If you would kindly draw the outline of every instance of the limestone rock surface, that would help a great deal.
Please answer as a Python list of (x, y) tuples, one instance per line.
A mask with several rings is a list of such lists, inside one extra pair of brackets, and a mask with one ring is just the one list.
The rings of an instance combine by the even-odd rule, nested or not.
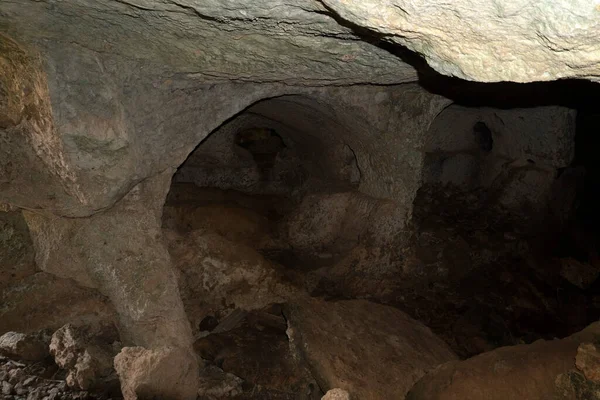
[(576, 363), (577, 368), (582, 371), (586, 378), (587, 379), (596, 383), (600, 383), (600, 353), (597, 344), (591, 343), (582, 343), (577, 350)]
[(0, 337), (0, 354), (9, 357), (32, 361), (39, 361), (45, 358), (48, 354), (48, 350), (46, 344), (33, 336), (15, 332), (7, 332)]
[(584, 78), (598, 81), (600, 60), (600, 25), (597, 20), (600, 10), (597, 3), (584, 0), (544, 0), (533, 3), (526, 0), (518, 0), (507, 2), (422, 0), (418, 1), (400, 0), (323, 0), (324, 4), (348, 22), (364, 27), (396, 43), (406, 46), (424, 56), (431, 67), (443, 74), (481, 82), (513, 81), (518, 82), (546, 81), (562, 78)]
[(76, 41), (79, 46), (100, 53), (108, 52), (155, 69), (164, 70), (212, 81), (234, 80), (262, 82), (286, 80), (290, 82), (331, 84), (352, 83), (369, 81), (387, 83), (415, 80), (416, 74), (413, 68), (386, 51), (361, 40), (351, 27), (340, 25), (319, 1), (305, 0), (291, 3), (280, 0), (264, 0), (253, 2), (238, 0), (219, 1), (171, 0), (166, 1), (146, 0), (117, 1), (103, 0), (91, 3), (83, 0), (70, 2), (3, 2), (0, 8), (2, 21), (7, 21), (13, 31), (30, 41), (46, 46), (40, 39), (47, 38), (56, 43)]
[(97, 388), (100, 384), (105, 384), (112, 374), (114, 379), (113, 359), (117, 351), (111, 343), (107, 343), (105, 339), (112, 340), (116, 339), (116, 332), (112, 332), (108, 326), (102, 329), (87, 327), (76, 327), (68, 323), (54, 333), (51, 340), (49, 349), (57, 365), (69, 371), (66, 380), (68, 386), (77, 389), (87, 390)]
[[(562, 399), (591, 398), (587, 397), (564, 396), (563, 381), (565, 377), (572, 376), (568, 380), (573, 383), (572, 373), (576, 371), (576, 355), (579, 361), (577, 365), (593, 378), (591, 372), (594, 367), (593, 358), (586, 357), (585, 351), (578, 351), (580, 344), (593, 340), (598, 335), (600, 324), (594, 323), (582, 331), (562, 340), (544, 341), (540, 340), (529, 345), (522, 345), (499, 348), (463, 361), (455, 361), (444, 364), (421, 379), (413, 388), (407, 396), (409, 400), (491, 399), (522, 399), (541, 400), (558, 398)], [(589, 366), (589, 371), (585, 366)]]
[(230, 241), (219, 235), (211, 232), (195, 231), (183, 236), (172, 233), (166, 234), (169, 245), (169, 250), (175, 267), (180, 273), (179, 284), (187, 314), (194, 327), (210, 312), (219, 312), (235, 308), (246, 310), (260, 309), (271, 304), (284, 302), (290, 296), (297, 292), (290, 284), (286, 283), (278, 266), (268, 261), (255, 250), (242, 244)]
[(115, 357), (114, 364), (121, 381), (122, 392), (125, 400), (164, 399), (192, 400), (196, 398), (198, 387), (197, 361), (195, 355), (183, 348), (168, 348), (146, 349), (142, 347), (126, 347)]
[(39, 272), (19, 280), (4, 288), (0, 288), (0, 334), (11, 330), (21, 332), (30, 333), (42, 329), (57, 329), (69, 322), (79, 324), (112, 323), (116, 318), (116, 311), (106, 298), (93, 289), (78, 286), (73, 280), (60, 278), (44, 272)]
[(526, 0), (519, 0), (508, 3), (478, 1), (470, 2), (387, 0), (307, 0), (291, 3), (280, 0), (243, 1), (145, 0), (89, 2), (78, 0), (67, 2), (4, 1), (0, 7), (2, 24), (26, 40), (50, 48), (74, 41), (79, 46), (97, 53), (111, 54), (154, 68), (208, 80), (275, 81), (328, 84), (368, 82), (375, 83), (396, 83), (416, 79), (416, 71), (399, 57), (385, 51), (383, 43), (392, 41), (423, 55), (434, 69), (443, 74), (484, 82), (499, 81), (527, 82), (571, 77), (597, 80), (600, 56), (598, 12), (597, 4), (584, 0), (546, 0), (533, 3)]
[(362, 300), (353, 300), (330, 302), (309, 299), (290, 304), (284, 312), (288, 321), (288, 334), (291, 344), (306, 361), (319, 385), (324, 390), (339, 388), (344, 389), (354, 398), (366, 400), (402, 399), (415, 382), (429, 370), (445, 362), (456, 359), (455, 355), (444, 342), (432, 333), (428, 328), (396, 309)]
[(349, 393), (342, 389), (336, 388), (337, 389), (332, 389), (327, 392), (322, 398), (321, 400), (350, 400), (350, 398)]

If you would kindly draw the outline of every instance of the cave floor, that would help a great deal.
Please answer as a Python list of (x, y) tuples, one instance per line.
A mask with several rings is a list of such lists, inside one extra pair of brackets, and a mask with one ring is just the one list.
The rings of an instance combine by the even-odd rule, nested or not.
[[(580, 330), (600, 317), (600, 296), (597, 273), (585, 282), (570, 280), (569, 267), (598, 271), (593, 258), (587, 257), (572, 243), (565, 247), (558, 244), (572, 241), (573, 234), (564, 234), (553, 241), (533, 228), (532, 218), (514, 217), (487, 206), (485, 194), (480, 192), (464, 193), (448, 190), (442, 193), (424, 188), (419, 193), (415, 202), (413, 224), (416, 229), (409, 247), (404, 253), (404, 269), (410, 276), (398, 274), (398, 281), (382, 280), (380, 292), (368, 295), (370, 301), (393, 306), (407, 313), (433, 330), (463, 359), (502, 346), (534, 342), (539, 339), (562, 338)], [(234, 398), (291, 399), (301, 386), (309, 394), (310, 380), (301, 370), (285, 370), (285, 360), (290, 357), (283, 317), (275, 312), (271, 319), (282, 318), (277, 325), (260, 323), (255, 315), (241, 320), (229, 331), (205, 335), (195, 343), (197, 351), (208, 364), (243, 379), (247, 391)], [(191, 215), (206, 215), (189, 208), (208, 207), (214, 212), (225, 211), (221, 217), (215, 217), (213, 228), (203, 225), (201, 229), (227, 229), (223, 222), (242, 209), (259, 216), (249, 230), (267, 236), (276, 231), (274, 227), (294, 205), (290, 199), (276, 196), (258, 197), (231, 192), (195, 188), (196, 194), (186, 199), (184, 194), (171, 198), (167, 205), (171, 210), (170, 215), (185, 215), (188, 224), (181, 229), (189, 232), (197, 228)], [(316, 268), (314, 264), (302, 266), (304, 255), (288, 251), (273, 251), (266, 248), (258, 249), (262, 255), (281, 265), (289, 279), (302, 287), (302, 275)], [(332, 301), (356, 297), (337, 288), (331, 292), (320, 286), (309, 294)], [(199, 192), (206, 201), (190, 206)], [(220, 207), (235, 207), (237, 211), (215, 208), (215, 202), (220, 202)], [(249, 232), (238, 232), (241, 239)], [(178, 208), (185, 209), (185, 213), (174, 211)], [(328, 266), (326, 261), (319, 268)]]
[[(481, 192), (463, 193), (449, 189), (422, 188), (416, 197), (412, 225), (413, 234), (407, 247), (403, 249), (398, 273), (381, 280), (376, 291), (358, 295), (337, 276), (336, 286), (310, 284), (308, 276), (317, 269), (321, 275), (336, 264), (339, 258), (316, 260), (290, 246), (282, 237), (281, 225), (300, 200), (284, 196), (246, 194), (190, 185), (179, 185), (170, 193), (163, 216), (163, 229), (176, 268), (189, 264), (193, 267), (199, 258), (190, 257), (198, 243), (182, 241), (185, 237), (223, 237), (229, 260), (240, 265), (250, 262), (265, 268), (275, 268), (293, 296), (319, 298), (330, 302), (360, 298), (399, 309), (430, 328), (462, 359), (505, 346), (534, 342), (539, 339), (562, 338), (581, 330), (600, 317), (600, 287), (594, 235), (575, 229), (551, 235), (532, 218), (518, 217), (489, 206), (489, 199)], [(307, 400), (320, 399), (323, 394), (309, 367), (297, 357), (289, 338), (289, 322), (284, 311), (285, 301), (266, 301), (268, 305), (249, 310), (227, 304), (209, 305), (196, 298), (187, 299), (183, 295), (196, 338), (194, 348), (204, 366), (200, 379), (199, 400), (209, 400), (225, 398), (242, 399)], [(20, 370), (0, 398), (15, 399), (119, 399), (116, 395), (72, 391), (66, 388), (64, 372), (58, 370), (51, 360), (34, 364), (1, 358), (0, 371), (9, 383), (10, 370)], [(185, 249), (173, 251), (173, 241)], [(184, 287), (201, 283), (185, 282)], [(245, 288), (233, 287), (234, 293)]]
[[(516, 217), (488, 207), (484, 192), (461, 193), (450, 190), (443, 193), (423, 188), (415, 201), (414, 221), (417, 228), (407, 262), (425, 272), (421, 282), (411, 287), (403, 287), (380, 301), (399, 307), (428, 326), (448, 343), (462, 357), (469, 357), (497, 347), (532, 342), (539, 339), (561, 338), (579, 331), (600, 317), (600, 287), (597, 279), (600, 266), (595, 258), (593, 249), (597, 239), (591, 234), (570, 229), (557, 234), (547, 232), (531, 218)], [(581, 281), (581, 276), (587, 276), (587, 281)]]

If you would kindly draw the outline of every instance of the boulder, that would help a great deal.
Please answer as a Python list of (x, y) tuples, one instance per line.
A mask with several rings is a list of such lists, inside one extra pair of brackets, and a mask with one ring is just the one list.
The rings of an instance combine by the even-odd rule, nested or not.
[(335, 302), (327, 302), (311, 299), (306, 299), (287, 306), (284, 311), (288, 321), (288, 334), (291, 344), (299, 356), (305, 359), (320, 387), (324, 390), (339, 388), (345, 390), (354, 398), (365, 400), (402, 399), (415, 382), (432, 368), (451, 360), (455, 360), (456, 356), (444, 342), (432, 333), (430, 329), (410, 317), (401, 311), (394, 308), (361, 300), (351, 300)]
[(577, 350), (576, 361), (576, 367), (585, 374), (586, 379), (600, 384), (600, 349), (597, 343), (582, 343)]
[(576, 392), (581, 393), (582, 387), (588, 390), (590, 386), (576, 368), (576, 356), (578, 368), (582, 369), (588, 378), (596, 379), (593, 371), (596, 367), (595, 359), (597, 355), (590, 356), (590, 346), (579, 344), (593, 341), (600, 332), (600, 323), (596, 322), (584, 330), (565, 339), (548, 341), (540, 340), (531, 344), (505, 347), (481, 354), (464, 361), (452, 361), (441, 366), (424, 377), (414, 385), (407, 396), (407, 400), (442, 400), (475, 399), (497, 400), (514, 399), (542, 400), (551, 399), (589, 399), (598, 397), (576, 397)]
[(21, 333), (13, 332), (6, 332), (4, 335), (0, 336), (0, 354), (8, 357), (32, 361), (39, 361), (44, 359), (48, 354), (48, 349), (45, 343), (33, 336)]
[(583, 290), (588, 289), (596, 280), (600, 274), (600, 268), (589, 263), (581, 262), (571, 257), (568, 257), (559, 259), (560, 265), (560, 275), (572, 284)]
[(114, 366), (120, 378), (122, 391), (125, 400), (167, 399), (180, 400), (195, 400), (198, 388), (197, 360), (195, 355), (185, 348), (166, 348), (148, 349), (141, 347), (124, 347), (114, 360)]
[(349, 396), (348, 392), (342, 389), (336, 388), (337, 389), (332, 389), (327, 392), (322, 398), (321, 400), (350, 400), (350, 396)]
[(547, 0), (532, 3), (525, 0), (517, 0), (505, 3), (456, 1), (449, 3), (442, 0), (421, 0), (417, 1), (397, 0), (326, 0), (322, 2), (349, 24), (363, 27), (421, 54), (432, 68), (443, 74), (469, 80), (485, 82), (511, 81), (518, 82), (547, 81), (566, 77), (596, 79), (600, 49), (593, 39), (598, 35), (597, 8), (595, 3), (582, 0), (559, 2)]
[(50, 345), (50, 352), (53, 356), (57, 365), (62, 368), (68, 370), (66, 382), (70, 387), (84, 390), (93, 389), (115, 377), (112, 365), (114, 356), (116, 352), (115, 348), (107, 337), (116, 335), (108, 329), (104, 332), (88, 327), (76, 327), (68, 323), (53, 334)]
[(201, 370), (199, 382), (198, 393), (201, 399), (216, 400), (235, 396), (243, 392), (242, 383), (243, 385), (243, 380), (233, 374), (224, 372), (223, 370), (215, 366), (208, 366)]
[(255, 250), (242, 244), (233, 242), (215, 233), (199, 231), (195, 231), (183, 236), (170, 232), (165, 232), (173, 264), (180, 273), (179, 285), (187, 315), (193, 327), (197, 327), (203, 318), (210, 313), (225, 313), (237, 308), (244, 310), (260, 309), (271, 304), (283, 302), (297, 291), (290, 284), (285, 282), (282, 272), (276, 264), (270, 262)]

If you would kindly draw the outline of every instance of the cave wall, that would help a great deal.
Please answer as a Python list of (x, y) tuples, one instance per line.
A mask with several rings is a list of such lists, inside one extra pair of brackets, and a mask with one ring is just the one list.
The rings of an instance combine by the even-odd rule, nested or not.
[[(318, 111), (335, 123), (350, 147), (360, 149), (356, 159), (361, 172), (359, 190), (375, 198), (394, 200), (389, 213), (378, 217), (382, 224), (373, 236), (387, 242), (408, 220), (421, 175), (423, 134), (437, 113), (448, 103), (447, 99), (429, 93), (417, 85), (328, 87), (291, 86), (278, 83), (201, 83), (190, 78), (163, 74), (121, 57), (59, 42), (47, 42), (38, 48), (1, 36), (2, 43), (15, 49), (0, 55), (3, 62), (12, 65), (15, 53), (24, 61), (11, 69), (18, 78), (5, 74), (0, 75), (3, 90), (1, 103), (3, 151), (0, 201), (4, 207), (26, 210), (26, 219), (32, 238), (38, 268), (54, 277), (74, 280), (78, 287), (87, 287), (108, 298), (117, 312), (121, 335), (126, 344), (161, 350), (165, 357), (176, 357), (188, 372), (198, 368), (191, 349), (192, 338), (179, 293), (176, 274), (163, 242), (160, 217), (172, 175), (197, 145), (221, 124), (261, 100), (286, 95), (312, 99), (289, 124), (301, 127)], [(44, 90), (31, 91), (29, 75), (45, 83)], [(194, 374), (182, 373), (186, 388), (193, 386)], [(20, 99), (14, 113), (9, 109), (10, 99)], [(289, 102), (281, 107), (299, 108), (297, 102)], [(385, 256), (373, 269), (386, 266)], [(258, 114), (274, 119), (268, 111), (262, 110)], [(352, 216), (345, 212), (344, 219)]]
[[(285, 122), (286, 114), (282, 115), (283, 121), (277, 121), (252, 112), (250, 109), (211, 133), (190, 155), (174, 176), (173, 182), (182, 183), (193, 183), (200, 187), (209, 187), (238, 190), (246, 193), (291, 195), (307, 186), (315, 186), (319, 182), (348, 186), (357, 185), (360, 180), (360, 173), (354, 153), (342, 140), (334, 138), (334, 133), (327, 135), (320, 135), (325, 132), (299, 131)], [(267, 129), (272, 129), (271, 145), (273, 153), (253, 155), (252, 150), (246, 149), (237, 142), (241, 137), (254, 135), (265, 144), (268, 139), (257, 137), (268, 135)]]
[(576, 111), (565, 107), (554, 106), (513, 109), (478, 108), (451, 105), (437, 117), (427, 135), (425, 150), (426, 154), (424, 183), (430, 185), (451, 185), (462, 191), (485, 189), (491, 197), (490, 204), (515, 211), (543, 211), (550, 201), (553, 183), (558, 174), (559, 170), (569, 166), (573, 160), (575, 148), (575, 123)]

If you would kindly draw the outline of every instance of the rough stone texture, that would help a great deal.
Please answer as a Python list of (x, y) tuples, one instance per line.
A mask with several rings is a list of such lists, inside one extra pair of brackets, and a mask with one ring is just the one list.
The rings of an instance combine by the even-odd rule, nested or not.
[(180, 273), (179, 283), (185, 308), (193, 327), (197, 327), (202, 319), (208, 314), (229, 312), (236, 308), (247, 310), (259, 309), (274, 303), (284, 302), (298, 291), (285, 281), (280, 267), (268, 261), (253, 249), (242, 244), (230, 241), (215, 233), (195, 231), (184, 236), (168, 233), (166, 234), (172, 259), (175, 267)]
[(0, 354), (9, 357), (33, 361), (39, 361), (45, 358), (48, 354), (48, 350), (46, 344), (41, 341), (37, 338), (33, 336), (15, 332), (7, 332), (0, 337)]
[(321, 400), (349, 400), (351, 399), (347, 391), (337, 388), (336, 389), (332, 389), (327, 392), (322, 398)]
[(50, 274), (40, 272), (18, 281), (0, 290), (0, 334), (10, 330), (28, 333), (47, 328), (55, 330), (67, 323), (88, 324), (102, 323), (109, 324), (116, 319), (116, 312), (107, 298), (101, 295), (95, 290), (78, 286), (73, 280), (58, 278)]
[(50, 352), (58, 366), (69, 371), (66, 380), (67, 385), (72, 388), (85, 390), (98, 389), (100, 385), (105, 385), (110, 376), (114, 375), (113, 364), (113, 359), (119, 349), (114, 346), (117, 335), (113, 327), (77, 327), (68, 323), (55, 332), (52, 337), (49, 348)]
[(569, 257), (560, 259), (560, 273), (562, 277), (574, 285), (584, 290), (590, 287), (600, 275), (600, 269), (597, 265), (593, 265), (589, 263), (583, 263), (573, 258)]
[(192, 231), (207, 231), (216, 233), (231, 241), (245, 244), (257, 248), (264, 242), (269, 231), (269, 221), (265, 216), (253, 210), (234, 204), (221, 204), (215, 203), (205, 204), (191, 203), (183, 205), (166, 205), (163, 214), (163, 229), (175, 230), (182, 234)]
[(405, 210), (392, 201), (378, 199), (356, 192), (308, 194), (295, 209), (281, 221), (277, 229), (280, 241), (286, 242), (296, 258), (292, 265), (296, 268), (309, 272), (305, 275), (305, 284), (310, 293), (319, 294), (324, 290), (344, 296), (367, 296), (376, 291), (382, 280), (388, 279), (401, 273), (402, 261), (399, 251), (407, 240), (406, 217)]
[[(555, 179), (558, 169), (567, 167), (574, 157), (575, 110), (554, 106), (504, 110), (492, 108), (480, 108), (451, 105), (439, 114), (427, 134), (425, 148), (424, 182), (428, 184), (452, 185), (467, 191), (482, 188), (487, 190), (489, 206), (498, 206), (513, 211), (546, 212), (552, 202), (558, 207), (568, 207), (563, 199), (569, 196), (560, 189), (561, 199), (552, 199), (558, 195)], [(482, 138), (476, 126), (483, 123), (489, 134), (490, 138)]]
[[(161, 240), (161, 209), (171, 177), (171, 170), (157, 177), (139, 184), (116, 206), (110, 210), (86, 219), (66, 219), (27, 213), (26, 217), (38, 251), (45, 251), (48, 263), (67, 263), (76, 266), (82, 276), (88, 276), (95, 286), (110, 298), (118, 314), (123, 343), (143, 344), (149, 348), (172, 347), (168, 357), (173, 364), (178, 355), (184, 357), (180, 361), (185, 368), (174, 370), (188, 375), (188, 369), (197, 364), (190, 359), (192, 340), (191, 331), (178, 290), (176, 276), (170, 264), (169, 255)], [(48, 235), (48, 232), (62, 232), (62, 235)], [(159, 391), (170, 389), (166, 386), (155, 389)], [(74, 247), (76, 252), (65, 251)], [(180, 377), (186, 382), (189, 377)]]
[(292, 345), (300, 356), (305, 359), (320, 387), (324, 390), (339, 388), (346, 390), (354, 397), (367, 400), (374, 399), (402, 399), (415, 382), (429, 370), (442, 363), (456, 358), (452, 351), (426, 327), (397, 309), (361, 300), (350, 300), (331, 303), (309, 299), (288, 306), (285, 312), (289, 325), (288, 334)]
[(573, 1), (559, 1), (549, 0), (533, 3), (523, 0), (513, 1), (509, 3), (491, 2), (456, 2), (448, 3), (443, 1), (371, 0), (322, 0), (325, 5), (349, 22), (367, 28), (392, 41), (408, 47), (424, 56), (431, 67), (443, 74), (483, 82), (510, 81), (520, 82), (545, 81), (568, 77), (598, 80), (600, 57), (600, 49), (597, 45), (600, 29), (597, 19), (599, 10), (597, 4), (583, 0)]
[(68, 388), (66, 383), (60, 373), (58, 373), (56, 364), (47, 358), (43, 361), (17, 361), (6, 358), (0, 358), (0, 397), (4, 400), (53, 400), (103, 400), (109, 398), (116, 398), (120, 397), (120, 392), (112, 387), (105, 390), (101, 393), (92, 393), (85, 391), (79, 391)]
[(395, 42), (423, 55), (434, 69), (444, 74), (479, 81), (509, 81), (526, 82), (572, 77), (596, 80), (600, 52), (596, 44), (599, 33), (596, 5), (584, 0), (559, 2), (548, 0), (532, 4), (523, 0), (509, 4), (455, 2), (449, 5), (443, 2), (394, 0), (378, 1), (306, 0), (292, 4), (279, 0), (267, 0), (250, 3), (239, 0), (216, 2), (136, 0), (114, 2), (103, 0), (92, 4), (79, 0), (61, 3), (4, 1), (0, 10), (3, 30), (53, 51), (55, 47), (70, 43), (98, 54), (111, 54), (128, 60), (130, 64), (139, 63), (148, 69), (165, 70), (199, 79), (221, 80), (230, 79), (265, 82), (285, 80), (296, 83), (331, 84), (367, 82), (374, 83), (395, 83), (416, 79), (414, 70), (397, 57), (370, 43)]
[(600, 384), (586, 379), (582, 373), (575, 370), (573, 370), (563, 374), (559, 375), (556, 380), (556, 386), (558, 390), (558, 398), (562, 399), (577, 400), (596, 400), (600, 399)]
[[(0, 140), (2, 144), (0, 167), (0, 182), (2, 186), (2, 204), (9, 198), (12, 206), (26, 207), (32, 204), (46, 208), (54, 208), (57, 203), (69, 207), (87, 202), (79, 187), (72, 169), (66, 162), (64, 147), (54, 123), (47, 79), (40, 57), (35, 51), (25, 49), (12, 39), (0, 34), (0, 87), (2, 87), (0, 105)], [(21, 170), (26, 167), (26, 171)]]
[(115, 358), (114, 362), (115, 368), (120, 378), (124, 400), (165, 399), (191, 400), (196, 399), (198, 387), (198, 367), (195, 355), (183, 348), (171, 348), (165, 347), (153, 349), (146, 349), (142, 347), (125, 347)]
[(224, 398), (233, 397), (242, 393), (243, 391), (242, 387), (243, 381), (242, 379), (230, 373), (226, 373), (221, 369), (215, 366), (207, 366), (201, 370), (199, 381), (198, 394), (201, 400), (216, 400)]
[[(345, 141), (350, 149), (360, 149), (356, 156), (361, 175), (361, 189), (374, 196), (396, 198), (408, 209), (421, 175), (407, 172), (420, 168), (421, 156), (417, 150), (430, 121), (448, 101), (414, 86), (322, 88), (297, 87), (278, 84), (200, 84), (178, 75), (161, 75), (149, 68), (140, 68), (108, 53), (99, 54), (84, 47), (71, 47), (63, 43), (42, 42), (53, 48), (44, 53), (44, 70), (36, 64), (35, 69), (48, 83), (48, 89), (33, 100), (53, 112), (44, 114), (53, 130), (46, 135), (38, 134), (30, 117), (22, 111), (17, 123), (3, 128), (2, 132), (13, 144), (3, 147), (7, 152), (6, 162), (13, 167), (3, 172), (7, 187), (2, 193), (2, 202), (29, 209), (46, 209), (57, 215), (86, 216), (112, 206), (142, 180), (180, 165), (199, 142), (226, 120), (260, 100), (285, 95), (295, 95), (266, 102), (268, 110), (260, 110), (261, 116), (277, 120), (282, 117), (300, 131), (315, 130), (315, 134), (325, 138), (333, 131), (338, 132), (337, 141)], [(43, 164), (31, 146), (22, 146), (23, 141), (15, 138), (33, 136), (39, 139), (43, 148), (49, 147), (47, 158), (61, 167), (56, 173)], [(39, 59), (38, 51), (25, 45), (14, 46), (28, 58)], [(7, 95), (19, 98), (22, 88), (15, 88)], [(37, 8), (38, 2), (27, 5)], [(370, 158), (377, 151), (378, 157)]]
[(148, 66), (203, 79), (222, 81), (228, 79), (263, 82), (284, 80), (295, 83), (339, 84), (364, 82), (397, 83), (415, 79), (415, 71), (409, 66), (385, 51), (360, 40), (351, 28), (338, 24), (323, 5), (317, 1), (307, 0), (292, 4), (279, 0), (269, 0), (251, 4), (240, 0), (199, 2), (193, 1), (166, 1), (140, 0), (117, 2), (103, 0), (93, 4), (83, 1), (65, 3), (6, 2), (2, 4), (2, 21), (8, 24), (7, 29), (35, 42), (45, 37), (52, 41), (76, 41), (77, 45), (101, 53), (108, 52)]
[(593, 343), (583, 343), (577, 348), (576, 365), (579, 370), (582, 371), (586, 378), (587, 379), (596, 383), (600, 383), (600, 353), (597, 345)]
[(552, 185), (549, 206), (550, 215), (554, 223), (561, 227), (573, 222), (576, 215), (577, 208), (577, 204), (581, 197), (582, 192), (585, 186), (587, 172), (584, 166), (578, 166), (576, 167), (568, 167), (559, 175)]
[(384, 202), (355, 192), (341, 192), (343, 193), (321, 194), (309, 195), (304, 197), (300, 205), (286, 218), (282, 225), (282, 235), (295, 251), (302, 253), (314, 254), (315, 258), (331, 258), (341, 253), (346, 253), (358, 244), (359, 239), (373, 222), (373, 217)]
[[(171, 174), (167, 173), (154, 179), (140, 184), (133, 190), (115, 208), (87, 219), (65, 219), (30, 213), (25, 214), (38, 252), (47, 254), (47, 264), (70, 264), (73, 268), (74, 280), (84, 276), (110, 298), (118, 313), (123, 330), (124, 341), (150, 345), (157, 343), (186, 346), (191, 345), (191, 335), (181, 302), (174, 272), (171, 267), (168, 254), (161, 242), (160, 212)], [(155, 318), (164, 319), (164, 323), (156, 324)], [(60, 233), (51, 235), (47, 232)]]
[[(309, 180), (312, 187), (325, 181), (330, 185), (357, 185), (360, 179), (360, 173), (354, 151), (342, 140), (352, 131), (344, 131), (345, 126), (336, 126), (331, 116), (325, 115), (314, 108), (318, 104), (303, 104), (290, 98), (287, 102), (282, 99), (267, 100), (256, 104), (211, 134), (188, 158), (183, 166), (174, 177), (174, 182), (191, 182), (199, 186), (238, 190), (249, 193), (274, 194), (289, 194), (308, 189), (303, 187)], [(259, 139), (260, 134), (268, 134), (271, 128), (279, 138), (282, 148), (271, 149), (270, 153), (253, 155), (250, 149), (243, 148), (238, 141), (248, 135), (256, 136), (245, 138), (248, 142)], [(300, 118), (305, 112), (311, 112), (311, 118)], [(272, 159), (266, 159), (269, 155)]]
[[(287, 325), (277, 306), (270, 310), (276, 314), (266, 311), (255, 311), (247, 313), (244, 320), (228, 331), (217, 328), (208, 335), (197, 340), (194, 347), (199, 356), (211, 365), (208, 371), (201, 371), (201, 382), (206, 374), (213, 375), (220, 372), (211, 366), (215, 365), (228, 374), (232, 374), (245, 383), (238, 388), (245, 393), (239, 398), (248, 398), (266, 399), (273, 398), (307, 400), (317, 400), (322, 396), (315, 381), (303, 362), (295, 357), (290, 348), (286, 333)], [(226, 382), (237, 381), (229, 376), (224, 376)], [(221, 392), (221, 384), (214, 388)], [(203, 383), (208, 388), (208, 380)], [(224, 325), (226, 321), (222, 321), (219, 326)]]
[[(360, 149), (355, 155), (361, 174), (359, 189), (372, 196), (393, 199), (398, 203), (400, 225), (408, 218), (420, 179), (422, 133), (448, 100), (431, 94), (415, 85), (337, 88), (296, 87), (282, 84), (212, 84), (173, 72), (166, 58), (151, 56), (161, 65), (136, 58), (139, 48), (149, 55), (145, 42), (150, 24), (144, 22), (133, 30), (145, 40), (130, 48), (133, 42), (117, 40), (130, 25), (120, 23), (125, 11), (129, 22), (138, 23), (154, 12), (119, 2), (96, 3), (97, 18), (80, 3), (11, 2), (1, 4), (2, 30), (19, 41), (2, 36), (2, 61), (10, 67), (3, 69), (1, 110), (3, 147), (0, 202), (24, 210), (33, 241), (39, 268), (59, 277), (77, 280), (77, 285), (94, 288), (109, 298), (117, 311), (124, 342), (151, 348), (169, 346), (187, 349), (193, 340), (168, 254), (161, 240), (160, 213), (172, 173), (206, 135), (228, 119), (260, 100), (282, 96), (259, 114), (270, 119), (280, 112), (288, 114), (290, 123), (313, 129), (324, 136), (335, 130), (351, 149)], [(127, 46), (120, 51), (104, 51), (109, 42), (101, 42), (101, 48), (86, 42), (78, 30), (69, 34), (81, 15), (86, 17), (86, 32), (97, 32), (88, 38), (108, 40), (100, 28), (110, 24), (110, 37)], [(165, 16), (197, 19), (198, 15), (191, 9), (166, 3)], [(187, 46), (178, 38), (177, 52)], [(102, 5), (118, 7), (114, 14)], [(305, 124), (318, 114), (317, 123)], [(150, 37), (168, 37), (166, 32)]]
[(595, 339), (600, 331), (600, 323), (594, 323), (584, 330), (567, 338), (561, 340), (545, 341), (541, 340), (528, 345), (504, 347), (479, 355), (465, 361), (454, 361), (443, 365), (421, 379), (413, 388), (407, 396), (408, 400), (432, 400), (482, 398), (491, 400), (510, 399), (573, 399), (577, 397), (563, 396), (561, 377), (575, 369), (575, 361), (580, 344)]
[(36, 271), (36, 267), (33, 258), (34, 254), (27, 226), (21, 214), (16, 212), (0, 212), (0, 291), (5, 287), (10, 285), (28, 276), (33, 275)]

